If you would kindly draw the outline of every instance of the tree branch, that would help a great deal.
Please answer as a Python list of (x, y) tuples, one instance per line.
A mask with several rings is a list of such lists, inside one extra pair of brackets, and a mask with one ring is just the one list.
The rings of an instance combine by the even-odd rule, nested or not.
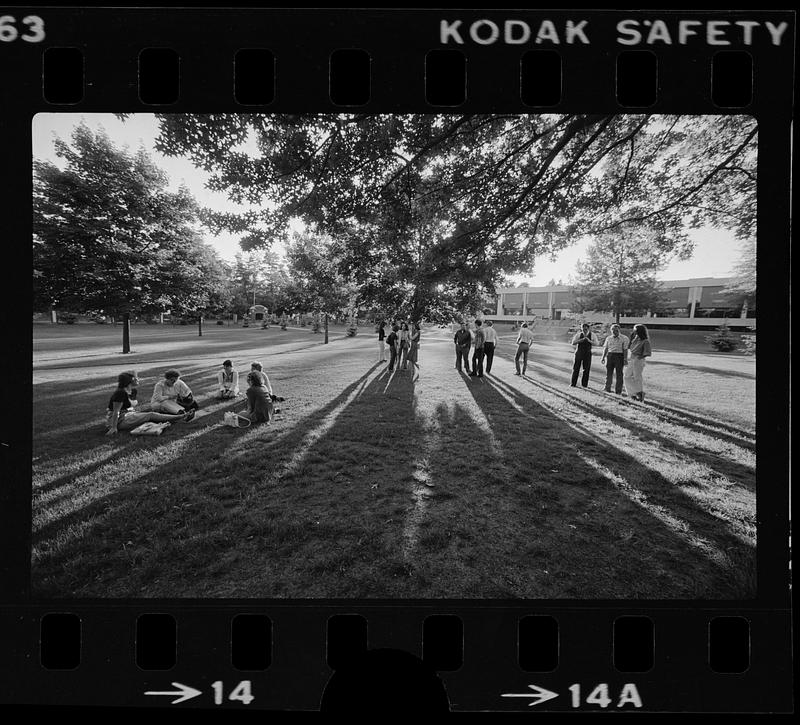
[(687, 198), (701, 189), (721, 170), (744, 149), (757, 132), (755, 127), (747, 136), (743, 142), (721, 162), (717, 165), (696, 184), (671, 202), (652, 212), (635, 217), (630, 217), (618, 220), (598, 230), (597, 233), (620, 226), (622, 224), (632, 222), (639, 222), (660, 214), (679, 205)]

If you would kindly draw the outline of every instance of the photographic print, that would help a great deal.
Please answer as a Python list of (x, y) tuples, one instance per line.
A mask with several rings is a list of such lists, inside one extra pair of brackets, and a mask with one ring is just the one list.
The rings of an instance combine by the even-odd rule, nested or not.
[(33, 453), (31, 591), (41, 598), (215, 598), (745, 600), (756, 596), (756, 121), (747, 115), (537, 114), (39, 114), (33, 118)]

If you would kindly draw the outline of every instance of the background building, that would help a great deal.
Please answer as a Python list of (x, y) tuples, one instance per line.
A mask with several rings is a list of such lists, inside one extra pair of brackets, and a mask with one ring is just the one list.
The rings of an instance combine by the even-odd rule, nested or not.
[[(678, 325), (717, 326), (725, 319), (732, 325), (755, 326), (756, 306), (751, 302), (749, 306), (744, 305), (744, 295), (725, 293), (724, 289), (731, 282), (730, 278), (703, 277), (680, 280), (665, 280), (661, 282), (665, 298), (658, 308), (650, 310), (637, 317), (621, 317), (621, 321), (632, 322), (647, 320), (648, 324), (655, 324), (662, 320), (664, 325)], [(589, 321), (609, 321), (613, 313), (604, 310), (577, 312), (575, 287), (565, 285), (551, 285), (543, 287), (524, 287), (502, 288), (497, 290), (494, 314), (487, 314), (486, 318), (501, 321), (510, 321), (535, 318), (554, 321), (574, 319), (578, 316)]]

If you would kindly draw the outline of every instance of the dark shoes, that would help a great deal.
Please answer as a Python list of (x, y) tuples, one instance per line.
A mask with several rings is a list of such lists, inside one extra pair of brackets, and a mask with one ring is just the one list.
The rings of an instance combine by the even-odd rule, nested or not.
[(184, 418), (184, 422), (189, 422), (194, 419), (195, 415), (195, 410), (190, 410), (185, 414)]

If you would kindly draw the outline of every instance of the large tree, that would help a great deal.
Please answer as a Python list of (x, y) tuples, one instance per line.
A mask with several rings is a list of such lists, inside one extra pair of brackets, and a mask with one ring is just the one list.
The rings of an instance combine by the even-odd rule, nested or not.
[[(33, 221), (34, 307), (56, 307), (77, 312), (102, 311), (127, 320), (132, 313), (155, 313), (174, 307), (197, 311), (213, 303), (213, 278), (218, 262), (212, 249), (204, 247), (198, 231), (197, 204), (184, 186), (176, 192), (168, 191), (168, 179), (142, 149), (134, 154), (116, 147), (103, 131), (95, 134), (82, 123), (73, 130), (70, 143), (56, 138), (55, 151), (63, 166), (41, 161), (34, 162)], [(127, 338), (122, 347), (127, 352)]]
[(612, 311), (618, 324), (621, 315), (629, 313), (636, 315), (657, 307), (664, 296), (656, 275), (663, 266), (669, 252), (669, 245), (649, 227), (630, 223), (602, 233), (588, 246), (585, 259), (580, 260), (577, 266), (579, 281), (576, 299), (576, 305), (580, 311), (589, 310)]
[(733, 270), (733, 275), (729, 283), (723, 291), (734, 296), (743, 296), (743, 307), (742, 316), (746, 317), (748, 308), (753, 307), (756, 301), (757, 283), (756, 273), (757, 269), (756, 246), (752, 240), (745, 240), (740, 245), (740, 253)]
[[(741, 238), (751, 237), (754, 225), (756, 121), (740, 116), (671, 116), (579, 114), (538, 116), (527, 114), (465, 115), (186, 115), (159, 116), (161, 130), (156, 147), (165, 154), (185, 155), (210, 173), (210, 188), (226, 192), (233, 202), (260, 206), (244, 213), (207, 213), (206, 220), (212, 227), (244, 233), (248, 243), (259, 247), (285, 235), (289, 222), (297, 217), (348, 248), (340, 257), (342, 268), (370, 294), (370, 288), (385, 294), (389, 282), (401, 298), (411, 289), (411, 306), (420, 313), (455, 303), (475, 304), (483, 290), (491, 291), (504, 275), (527, 272), (538, 256), (559, 251), (584, 234), (597, 234), (630, 223), (653, 225), (674, 251), (690, 249), (686, 229), (704, 224), (730, 227)], [(386, 272), (388, 266), (395, 272), (395, 282)]]

